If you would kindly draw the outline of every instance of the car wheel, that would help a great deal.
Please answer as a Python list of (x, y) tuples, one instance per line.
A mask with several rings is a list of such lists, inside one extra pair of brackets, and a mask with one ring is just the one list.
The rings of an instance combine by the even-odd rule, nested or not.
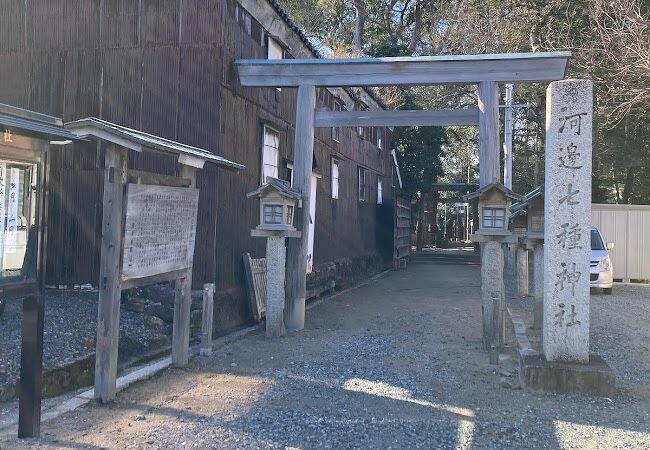
[(606, 295), (611, 295), (612, 293), (612, 289), (614, 288), (603, 288), (603, 293)]

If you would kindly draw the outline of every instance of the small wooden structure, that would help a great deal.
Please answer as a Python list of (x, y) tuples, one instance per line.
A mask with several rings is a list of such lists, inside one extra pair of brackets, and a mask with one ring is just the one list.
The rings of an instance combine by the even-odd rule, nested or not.
[(410, 242), (411, 224), (411, 207), (410, 200), (402, 197), (396, 197), (395, 210), (393, 244), (394, 248), (393, 257), (393, 264), (395, 269), (406, 268), (407, 261), (410, 254), (411, 246)]
[[(175, 290), (172, 347), (172, 363), (177, 366), (186, 366), (189, 356), (190, 315), (191, 301), (190, 295), (199, 190), (196, 187), (196, 169), (209, 162), (235, 171), (244, 167), (203, 150), (94, 118), (88, 118), (65, 124), (67, 129), (78, 136), (97, 139), (106, 145), (104, 168), (103, 214), (95, 374), (95, 397), (105, 402), (115, 399), (119, 332), (120, 295), (122, 290), (162, 282), (174, 282)], [(176, 157), (179, 167), (176, 177), (129, 170), (127, 166), (128, 151), (161, 153)]]
[(34, 437), (40, 434), (44, 312), (44, 272), (47, 229), (48, 157), (54, 144), (70, 142), (78, 138), (64, 129), (61, 119), (6, 105), (0, 103), (0, 223), (0, 299), (6, 301), (23, 298), (20, 378), (19, 391), (19, 437)]

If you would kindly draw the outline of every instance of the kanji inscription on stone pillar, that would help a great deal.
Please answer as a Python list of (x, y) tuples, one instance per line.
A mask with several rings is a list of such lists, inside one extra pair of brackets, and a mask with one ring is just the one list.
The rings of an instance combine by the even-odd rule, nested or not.
[(550, 84), (547, 90), (546, 109), (545, 192), (544, 262), (543, 349), (547, 360), (587, 363), (589, 359), (589, 272), (591, 212), (592, 122), (592, 82), (587, 80), (562, 80)]

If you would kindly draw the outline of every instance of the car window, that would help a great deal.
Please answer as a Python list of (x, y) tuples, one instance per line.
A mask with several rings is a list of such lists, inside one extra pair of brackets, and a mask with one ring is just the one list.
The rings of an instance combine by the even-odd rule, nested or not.
[(606, 249), (601, 238), (600, 235), (597, 230), (591, 230), (591, 250), (602, 250)]

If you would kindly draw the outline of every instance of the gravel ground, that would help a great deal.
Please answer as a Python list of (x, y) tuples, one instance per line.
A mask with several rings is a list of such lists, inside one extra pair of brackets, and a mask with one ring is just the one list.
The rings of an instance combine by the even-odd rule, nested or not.
[[(94, 291), (77, 291), (47, 290), (45, 302), (44, 357), (45, 370), (64, 366), (93, 354), (95, 349), (97, 306), (98, 294)], [(8, 302), (5, 312), (0, 318), (0, 393), (0, 400), (10, 395), (19, 376), (20, 358), (20, 334), (22, 311), (22, 300)], [(140, 354), (144, 354), (156, 348), (169, 344), (170, 340), (153, 330), (145, 324), (143, 314), (122, 310), (120, 318), (121, 335), (120, 340), (120, 358), (125, 359)]]
[[(23, 441), (0, 437), (0, 448), (179, 448), (441, 448), (484, 449), (507, 448), (650, 448), (650, 403), (648, 371), (648, 290), (626, 289), (594, 301), (594, 348), (609, 360), (621, 377), (622, 393), (610, 399), (579, 396), (534, 395), (517, 388), (514, 363), (507, 361), (497, 371), (487, 363), (487, 355), (480, 350), (479, 267), (456, 260), (451, 266), (421, 257), (404, 271), (390, 273), (366, 285), (319, 304), (308, 312), (306, 330), (279, 340), (266, 340), (261, 331), (219, 349), (210, 357), (194, 358), (187, 369), (170, 369), (121, 393), (111, 406), (89, 405), (43, 425), (41, 439)], [(511, 381), (505, 389), (503, 377)]]

